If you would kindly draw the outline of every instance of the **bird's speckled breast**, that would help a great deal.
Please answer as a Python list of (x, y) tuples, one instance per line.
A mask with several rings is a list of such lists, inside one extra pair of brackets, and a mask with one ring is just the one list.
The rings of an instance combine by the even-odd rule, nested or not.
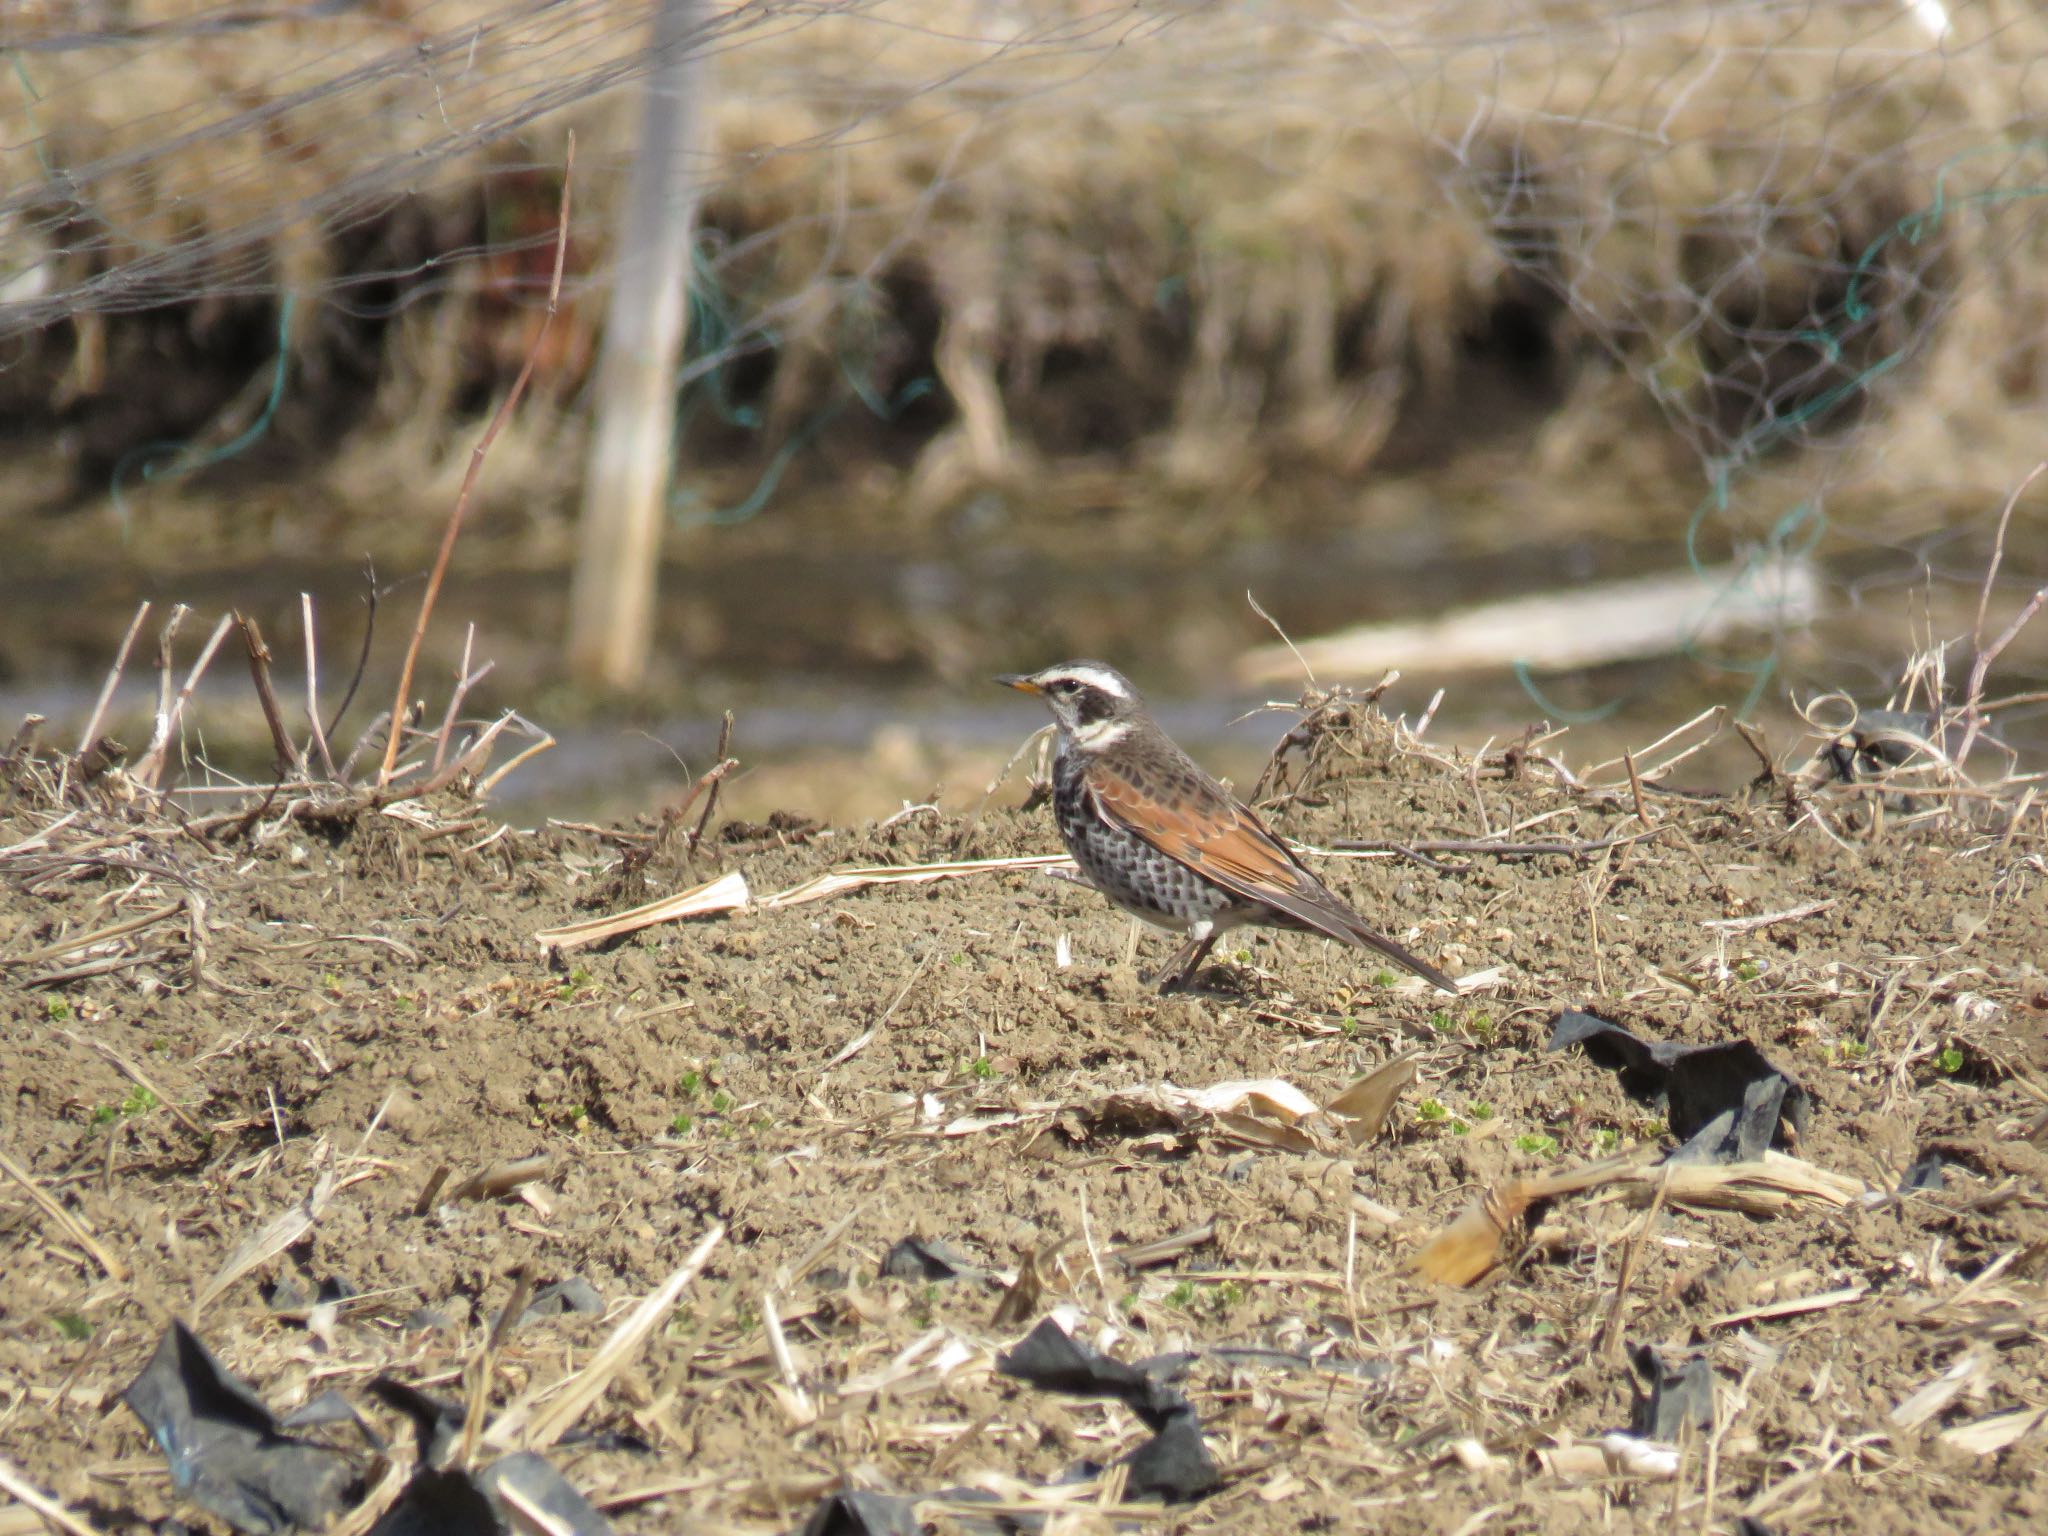
[(1060, 750), (1053, 763), (1054, 813), (1062, 839), (1086, 880), (1115, 904), (1151, 923), (1181, 932), (1204, 920), (1224, 920), (1238, 905), (1231, 897), (1199, 878), (1192, 870), (1154, 848), (1139, 837), (1102, 819), (1085, 780), (1086, 757), (1076, 751)]

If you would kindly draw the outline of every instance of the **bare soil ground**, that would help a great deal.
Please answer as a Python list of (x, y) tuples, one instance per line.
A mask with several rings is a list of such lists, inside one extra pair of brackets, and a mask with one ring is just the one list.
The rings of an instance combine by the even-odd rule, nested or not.
[[(718, 1223), (725, 1240), (579, 1422), (629, 1436), (559, 1443), (547, 1454), (625, 1532), (798, 1529), (828, 1491), (985, 1489), (1068, 1530), (1715, 1531), (2008, 1531), (2048, 1526), (2048, 1418), (2043, 1332), (2048, 1268), (2048, 908), (2040, 810), (1974, 800), (1975, 822), (1818, 781), (1636, 795), (1618, 765), (1574, 786), (1536, 753), (1426, 754), (1374, 718), (1323, 740), (1308, 784), (1273, 814), (1300, 841), (1540, 839), (1575, 852), (1318, 859), (1359, 908), (1474, 987), (1450, 1001), (1318, 939), (1250, 934), (1187, 995), (1158, 998), (1135, 975), (1164, 954), (1091, 892), (1038, 870), (993, 871), (673, 924), (550, 961), (533, 934), (739, 869), (758, 897), (832, 869), (1057, 851), (1044, 809), (961, 818), (976, 796), (881, 827), (715, 824), (693, 855), (594, 830), (506, 831), (453, 795), (317, 826), (281, 814), (195, 836), (103, 782), (54, 801), (42, 767), (0, 791), (0, 1146), (29, 1182), (0, 1178), (0, 1445), (15, 1470), (97, 1529), (206, 1523), (119, 1396), (178, 1317), (281, 1413), (336, 1387), (398, 1446), (400, 1425), (365, 1389), (381, 1373), (499, 1411), (582, 1372), (607, 1334)], [(1582, 1005), (1659, 1040), (1752, 1040), (1817, 1100), (1795, 1154), (1866, 1188), (1839, 1208), (1757, 1216), (1593, 1192), (1539, 1210), (1520, 1256), (1469, 1292), (1428, 1284), (1409, 1269), (1416, 1248), (1496, 1180), (1673, 1140), (1605, 1069), (1543, 1046), (1564, 1006)], [(995, 1355), (1055, 1311), (1077, 1336), (1128, 1361), (1179, 1350), (1222, 1486), (1192, 1505), (1130, 1503), (1115, 1463), (1149, 1433), (1124, 1405), (1037, 1392), (994, 1371)], [(1715, 1428), (1680, 1440), (1675, 1480), (1608, 1463), (1589, 1443), (1631, 1421), (1624, 1344), (1703, 1350), (1716, 1380)], [(1419, 1066), (1381, 1137), (1358, 1144), (1323, 1114), (1292, 1124), (1176, 1108), (1161, 1087), (1282, 1078), (1319, 1103), (1404, 1052)], [(519, 1276), (594, 1286), (607, 1314), (529, 1318), (482, 1348)], [(332, 1184), (303, 1233), (203, 1301), (238, 1249), (314, 1194)], [(967, 1272), (951, 1280), (880, 1273), (900, 1238), (945, 1244)], [(537, 1155), (540, 1177), (491, 1199), (456, 1196), (468, 1174)], [(337, 1308), (273, 1307), (281, 1279), (355, 1288)], [(1932, 1151), (1946, 1164), (1940, 1188), (1898, 1192), (1906, 1168)], [(395, 1487), (352, 1434), (324, 1430), (383, 1492)], [(35, 1530), (34, 1517), (0, 1503), (0, 1531)]]

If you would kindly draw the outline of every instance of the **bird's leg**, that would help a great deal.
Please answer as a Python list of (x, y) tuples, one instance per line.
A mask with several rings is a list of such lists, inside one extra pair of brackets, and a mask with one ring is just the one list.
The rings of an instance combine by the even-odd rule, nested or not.
[(1202, 938), (1190, 940), (1183, 944), (1168, 963), (1155, 977), (1161, 993), (1180, 989), (1190, 984), (1220, 934), (1212, 933)]

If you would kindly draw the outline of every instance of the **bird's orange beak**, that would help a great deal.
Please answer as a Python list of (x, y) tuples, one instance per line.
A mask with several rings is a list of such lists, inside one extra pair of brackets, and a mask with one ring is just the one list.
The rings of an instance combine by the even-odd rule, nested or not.
[(1031, 676), (1023, 674), (1006, 674), (995, 677), (994, 681), (1000, 685), (1020, 691), (1040, 695), (1044, 690)]

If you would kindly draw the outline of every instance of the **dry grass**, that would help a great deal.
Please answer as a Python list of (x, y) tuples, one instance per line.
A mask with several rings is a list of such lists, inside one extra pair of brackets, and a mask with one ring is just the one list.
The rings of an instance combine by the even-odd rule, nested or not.
[[(2044, 311), (2026, 124), (2044, 24), (2018, 9), (1969, 7), (1938, 52), (1907, 7), (1543, 7), (1540, 20), (1490, 7), (1028, 7), (919, 0), (791, 13), (740, 5), (717, 20), (715, 154), (708, 166), (695, 454), (715, 494), (751, 487), (774, 451), (830, 430), (891, 461), (913, 452), (915, 504), (941, 508), (987, 482), (1052, 484), (1049, 501), (1108, 496), (1100, 470), (1203, 490), (1250, 483), (1261, 465), (1339, 473), (1484, 435), (1469, 396), (1489, 376), (1552, 415), (1536, 447), (1537, 471), (1633, 457), (1653, 403), (1698, 453), (1742, 459), (1784, 440), (1807, 442), (1856, 412), (1829, 402), (1874, 389), (1889, 423), (1884, 448), (1826, 468), (1867, 506), (1931, 489), (1952, 506), (2012, 478), (2039, 381), (2024, 318)], [(359, 295), (422, 298), (370, 332), (385, 375), (375, 421), (400, 436), (350, 453), (344, 478), (371, 501), (399, 487), (440, 500), (460, 461), (446, 429), (524, 353), (553, 200), (543, 175), (567, 115), (596, 152), (573, 264), (600, 281), (623, 149), (617, 84), (633, 78), (646, 6), (595, 1), (537, 10), (471, 0), (362, 7), (215, 34), (177, 27), (187, 6), (138, 5), (138, 41), (19, 53), (25, 96), (0, 109), (7, 266), (44, 287), (14, 322), (83, 311), (40, 349), (41, 376), (71, 403), (119, 389), (121, 309), (164, 292), (265, 309), (256, 288), (318, 294), (289, 341), (313, 384), (361, 279), (384, 266), (431, 265)], [(511, 436), (502, 452), (522, 481), (568, 459), (544, 421)], [(595, 315), (570, 311), (545, 377), (567, 401)], [(1759, 487), (1748, 515), (1770, 521), (1807, 486)], [(1950, 445), (1965, 419), (1982, 447), (1960, 471)], [(1634, 383), (1617, 391), (1601, 358), (1618, 359)]]

